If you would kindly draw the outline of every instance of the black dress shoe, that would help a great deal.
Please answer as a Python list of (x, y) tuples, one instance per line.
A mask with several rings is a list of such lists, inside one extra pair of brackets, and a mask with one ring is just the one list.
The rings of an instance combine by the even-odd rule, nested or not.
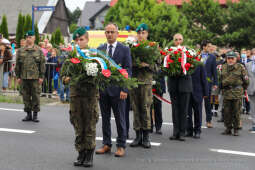
[(186, 139), (182, 136), (181, 136), (177, 139), (180, 141), (186, 141)]
[(159, 130), (156, 130), (156, 134), (162, 135), (162, 133), (161, 129), (157, 129)]
[(196, 139), (200, 139), (200, 133), (195, 133), (194, 138)]
[(180, 138), (177, 136), (172, 136), (168, 139), (173, 140), (178, 140)]

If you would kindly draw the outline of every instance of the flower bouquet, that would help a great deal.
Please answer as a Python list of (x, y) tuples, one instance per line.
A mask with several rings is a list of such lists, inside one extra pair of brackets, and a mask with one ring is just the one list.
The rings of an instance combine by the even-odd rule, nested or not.
[(80, 83), (88, 83), (94, 85), (102, 90), (106, 88), (110, 85), (110, 86), (115, 85), (125, 88), (131, 89), (132, 88), (137, 87), (137, 79), (128, 77), (128, 72), (124, 69), (123, 69), (101, 51), (94, 49), (90, 49), (80, 50), (78, 46), (71, 52), (70, 57), (66, 59), (64, 64), (61, 70), (61, 76), (68, 76), (72, 78), (70, 84), (75, 83), (73, 84)]
[(200, 62), (200, 58), (199, 53), (198, 54), (195, 50), (180, 46), (178, 47), (165, 48), (165, 50), (161, 50), (160, 53), (160, 54), (164, 56), (164, 60), (163, 69), (162, 67), (163, 72), (169, 76), (183, 76), (192, 74), (197, 66), (200, 65), (202, 65), (202, 62)]
[(130, 47), (131, 51), (132, 60), (135, 66), (136, 64), (139, 68), (142, 62), (146, 63), (150, 65), (154, 64), (158, 61), (160, 56), (159, 54), (158, 43), (149, 41), (145, 40), (147, 41), (137, 42), (135, 39), (135, 38), (130, 37), (126, 40), (125, 44)]

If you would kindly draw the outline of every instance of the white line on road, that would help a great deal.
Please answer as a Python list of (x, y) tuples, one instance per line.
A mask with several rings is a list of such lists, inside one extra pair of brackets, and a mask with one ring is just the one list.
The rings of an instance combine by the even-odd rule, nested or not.
[(15, 129), (1, 128), (0, 127), (0, 131), (4, 132), (8, 132), (21, 133), (30, 134), (35, 133), (35, 131), (27, 130)]
[(25, 110), (20, 109), (16, 109), (4, 108), (0, 108), (0, 110), (10, 111), (23, 112)]
[[(162, 143), (151, 142), (151, 145), (154, 146), (160, 146), (161, 144)], [(96, 140), (101, 141), (104, 139), (101, 137), (96, 137)], [(132, 140), (126, 140), (126, 142), (130, 144), (131, 142), (132, 144)], [(116, 139), (114, 138), (111, 139), (113, 140), (111, 141), (116, 142)]]
[(210, 151), (221, 153), (231, 154), (236, 155), (249, 156), (253, 156), (254, 158), (255, 154), (255, 153), (247, 152), (235, 151), (231, 150), (217, 149), (210, 149)]
[[(0, 108), (0, 110), (13, 111), (23, 112), (23, 110), (19, 109), (14, 109), (4, 108)], [(163, 125), (173, 126), (173, 123), (171, 122), (163, 122)], [(113, 117), (111, 117), (111, 120), (115, 120), (115, 118)], [(202, 126), (202, 128), (206, 129), (208, 127)], [(99, 118), (102, 119), (101, 115)]]

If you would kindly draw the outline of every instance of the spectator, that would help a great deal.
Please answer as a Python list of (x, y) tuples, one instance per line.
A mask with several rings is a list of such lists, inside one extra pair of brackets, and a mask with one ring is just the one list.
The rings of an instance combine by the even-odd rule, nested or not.
[[(69, 102), (69, 83), (68, 85), (64, 85), (62, 80), (61, 79), (59, 75), (59, 84), (60, 82), (59, 90), (59, 94), (60, 100), (62, 103), (67, 102)], [(67, 51), (61, 50), (61, 54), (58, 58), (57, 63), (57, 67), (60, 71), (61, 69), (61, 68), (65, 60), (68, 56), (68, 55)], [(66, 92), (66, 98), (65, 100), (65, 95), (64, 95)]]
[(1, 89), (2, 87), (5, 91), (8, 86), (8, 80), (9, 72), (11, 68), (11, 63), (8, 61), (12, 59), (12, 55), (8, 48), (6, 43), (3, 42), (3, 39), (0, 43), (0, 55), (3, 60), (3, 78), (2, 82), (3, 82)]
[(14, 90), (18, 89), (17, 88), (17, 81), (15, 73), (16, 59), (16, 49), (17, 51), (16, 46), (16, 42), (11, 43), (14, 44), (14, 47), (11, 47), (12, 58), (11, 63), (11, 70), (9, 75), (9, 79), (8, 88), (11, 89), (12, 87), (12, 82), (14, 82)]

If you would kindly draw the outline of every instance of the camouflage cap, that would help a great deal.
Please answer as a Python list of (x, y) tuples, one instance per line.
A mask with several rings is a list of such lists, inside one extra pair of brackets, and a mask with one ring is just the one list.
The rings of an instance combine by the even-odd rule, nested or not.
[(149, 30), (148, 25), (144, 23), (141, 24), (137, 27), (136, 32), (142, 31), (146, 30), (147, 32)]
[(233, 58), (237, 57), (236, 53), (232, 51), (230, 51), (226, 53), (226, 57), (233, 57)]
[(83, 35), (87, 33), (85, 32), (87, 32), (85, 28), (81, 27), (77, 29), (76, 29), (73, 34), (73, 40), (74, 40)]
[(35, 34), (35, 32), (31, 30), (30, 30), (28, 31), (27, 31), (25, 35), (26, 37), (29, 36), (34, 36)]

